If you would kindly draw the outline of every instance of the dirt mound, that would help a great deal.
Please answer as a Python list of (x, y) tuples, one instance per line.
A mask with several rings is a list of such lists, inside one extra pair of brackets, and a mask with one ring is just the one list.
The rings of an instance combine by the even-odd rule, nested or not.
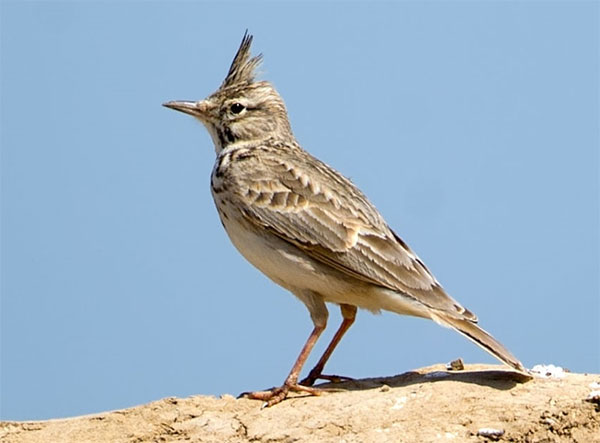
[(168, 398), (133, 408), (66, 419), (31, 422), (0, 422), (0, 442), (163, 442), (180, 441), (209, 442), (240, 442), (247, 441), (268, 442), (316, 441), (325, 442), (370, 442), (393, 441), (410, 442), (453, 441), (574, 442), (600, 442), (600, 406), (598, 397), (591, 392), (600, 389), (600, 374), (565, 374), (556, 377), (542, 378), (537, 377), (527, 382), (524, 376), (497, 366), (468, 365), (465, 370), (448, 372), (444, 366), (438, 365), (396, 376), (322, 385), (336, 390), (318, 397), (295, 396), (272, 408), (262, 409), (260, 402), (225, 395), (220, 398), (197, 396), (182, 399)]

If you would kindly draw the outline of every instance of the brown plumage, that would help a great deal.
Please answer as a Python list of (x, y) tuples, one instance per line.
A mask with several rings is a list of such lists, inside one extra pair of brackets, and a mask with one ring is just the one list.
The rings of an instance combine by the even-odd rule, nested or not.
[[(247, 395), (275, 404), (285, 398), (291, 389), (318, 394), (320, 390), (310, 387), (317, 378), (329, 378), (321, 373), (330, 354), (354, 320), (357, 307), (376, 312), (384, 310), (431, 319), (442, 325), (455, 329), (513, 368), (523, 372), (523, 366), (507, 349), (476, 324), (478, 318), (448, 295), (420, 259), (389, 227), (377, 210), (352, 182), (302, 149), (293, 136), (283, 100), (269, 82), (256, 82), (253, 76), (262, 56), (250, 58), (251, 36), (246, 34), (221, 87), (207, 99), (196, 102), (179, 101), (166, 103), (165, 106), (193, 115), (205, 125), (212, 137), (217, 155), (211, 179), (212, 192), (221, 220), (233, 243), (246, 259), (274, 281), (292, 292), (307, 306), (315, 327), (291, 372), (281, 388)], [(322, 358), (306, 379), (298, 383), (299, 373), (312, 347), (326, 326), (328, 314), (325, 302), (340, 304), (344, 321)]]

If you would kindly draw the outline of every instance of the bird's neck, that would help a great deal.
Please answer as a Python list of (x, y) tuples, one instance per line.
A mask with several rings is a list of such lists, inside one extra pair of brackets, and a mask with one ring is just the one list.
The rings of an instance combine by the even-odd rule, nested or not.
[(287, 145), (294, 146), (299, 146), (293, 136), (288, 135), (285, 137), (278, 137), (274, 134), (268, 136), (259, 138), (239, 140), (218, 144), (215, 140), (215, 149), (218, 156), (226, 152), (229, 152), (241, 148), (250, 149), (262, 146), (275, 145), (279, 144), (283, 142)]

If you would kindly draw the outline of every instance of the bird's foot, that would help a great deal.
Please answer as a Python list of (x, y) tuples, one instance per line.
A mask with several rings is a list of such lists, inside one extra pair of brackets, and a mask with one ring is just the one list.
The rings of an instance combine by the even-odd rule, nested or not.
[(299, 385), (308, 386), (313, 386), (317, 380), (326, 380), (332, 383), (338, 383), (346, 381), (353, 381), (354, 379), (350, 377), (345, 376), (333, 375), (317, 374), (312, 372), (308, 376), (301, 381)]
[(325, 390), (298, 384), (299, 383), (285, 383), (283, 386), (264, 391), (246, 392), (242, 393), (238, 398), (246, 398), (260, 400), (265, 402), (262, 407), (264, 408), (272, 406), (284, 400), (290, 392), (301, 392), (316, 396), (321, 395)]

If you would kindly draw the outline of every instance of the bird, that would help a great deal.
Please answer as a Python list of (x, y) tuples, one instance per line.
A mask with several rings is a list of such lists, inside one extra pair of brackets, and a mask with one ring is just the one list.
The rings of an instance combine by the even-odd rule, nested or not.
[[(193, 101), (182, 100), (165, 102), (162, 106), (191, 115), (204, 125), (213, 140), (216, 158), (211, 175), (211, 191), (221, 222), (231, 241), (244, 258), (274, 282), (294, 294), (308, 309), (313, 325), (313, 329), (283, 384), (268, 390), (244, 393), (244, 397), (260, 400), (268, 407), (281, 402), (293, 391), (319, 396), (324, 390), (313, 386), (317, 380), (338, 380), (342, 378), (323, 374), (325, 365), (344, 335), (355, 321), (358, 308), (377, 313), (383, 310), (428, 319), (457, 331), (515, 370), (525, 372), (523, 365), (508, 349), (477, 324), (479, 318), (448, 294), (417, 255), (389, 226), (376, 208), (353, 182), (303, 149), (293, 134), (284, 101), (271, 83), (256, 79), (256, 72), (263, 59), (262, 54), (251, 57), (252, 36), (246, 30), (225, 79), (216, 91), (203, 100)], [(327, 303), (340, 306), (342, 322), (316, 365), (303, 380), (299, 381), (301, 370), (319, 337), (326, 327), (328, 318)]]

